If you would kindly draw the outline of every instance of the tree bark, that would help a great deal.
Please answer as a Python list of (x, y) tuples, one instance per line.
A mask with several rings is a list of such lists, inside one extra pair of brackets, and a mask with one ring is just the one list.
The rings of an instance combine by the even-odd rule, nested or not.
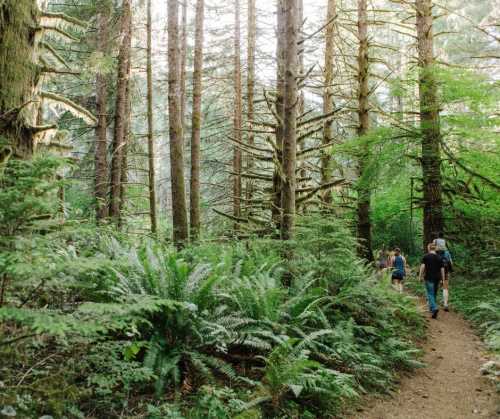
[(153, 87), (152, 64), (152, 23), (151, 0), (147, 0), (147, 116), (148, 132), (147, 136), (148, 142), (148, 175), (149, 197), (149, 208), (151, 231), (155, 235), (157, 232), (157, 215), (156, 196), (155, 173), (155, 158), (154, 135), (153, 99)]
[[(96, 208), (96, 217), (97, 221), (104, 219), (108, 216), (108, 205), (107, 201), (108, 195), (108, 173), (107, 150), (107, 101), (108, 77), (99, 70), (96, 77), (96, 106), (98, 122), (96, 129), (95, 158), (95, 186)], [(108, 41), (108, 23), (109, 9), (106, 5), (106, 1), (98, 1), (97, 6), (97, 51), (104, 56), (108, 51), (107, 45)]]
[(36, 120), (35, 111), (38, 105), (29, 101), (37, 94), (38, 68), (33, 61), (36, 54), (35, 33), (39, 24), (39, 11), (36, 0), (13, 0), (5, 2), (0, 2), (0, 136), (6, 141), (0, 145), (0, 164), (4, 163), (13, 155), (23, 158), (30, 158), (35, 148), (33, 133), (29, 126)]
[[(253, 122), (254, 118), (254, 101), (255, 79), (255, 59), (256, 37), (256, 11), (255, 0), (248, 0), (248, 12), (247, 29), (248, 33), (247, 40), (248, 43), (247, 48), (247, 108), (248, 130), (248, 144), (253, 147), (254, 144)], [(252, 199), (254, 184), (252, 179), (248, 179), (246, 185), (246, 196), (247, 202)], [(247, 157), (247, 171), (252, 171), (254, 164), (253, 157), (249, 154)]]
[(168, 92), (169, 114), (170, 156), (172, 197), (173, 229), (173, 241), (179, 249), (184, 246), (188, 239), (188, 230), (187, 213), (185, 197), (184, 170), (181, 104), (181, 85), (179, 40), (178, 7), (178, 0), (168, 0), (168, 61), (169, 69), (168, 80), (169, 88)]
[[(297, 15), (298, 23), (298, 28), (299, 44), (303, 40), (304, 6), (304, 0), (298, 0), (298, 17)], [(298, 118), (305, 113), (305, 97), (303, 89), (299, 89), (299, 95), (297, 109), (296, 113)], [(305, 76), (304, 55), (304, 44), (300, 45), (298, 55), (299, 64), (298, 72), (299, 76)], [(298, 163), (299, 165), (298, 175), (299, 179), (305, 179), (307, 176), (307, 172), (306, 168), (307, 164), (307, 159), (305, 158)], [(307, 139), (305, 139), (297, 144), (299, 154), (300, 153), (307, 148)], [(298, 203), (296, 209), (298, 213), (304, 213), (307, 208), (307, 199), (302, 205)], [(302, 181), (303, 185), (297, 179), (297, 188), (306, 187), (307, 181)]]
[(281, 183), (283, 138), (284, 104), (283, 106), (284, 96), (284, 70), (285, 62), (284, 58), (285, 48), (285, 0), (277, 0), (277, 42), (276, 51), (277, 63), (276, 86), (275, 111), (279, 119), (276, 126), (276, 159), (273, 174), (273, 194), (271, 216), (275, 227), (277, 231), (281, 231), (282, 205), (282, 187)]
[(197, 0), (196, 8), (195, 29), (194, 63), (193, 82), (193, 99), (192, 122), (191, 145), (191, 166), (190, 189), (190, 227), (192, 240), (197, 240), (200, 235), (201, 226), (200, 205), (200, 159), (201, 149), (200, 145), (201, 139), (201, 132), (202, 114), (201, 110), (202, 90), (203, 52), (204, 11), (204, 0)]
[(128, 73), (130, 54), (131, 26), (131, 7), (130, 0), (123, 0), (120, 33), (122, 38), (119, 50), (118, 63), (118, 69), (116, 91), (116, 96), (113, 149), (111, 164), (111, 192), (109, 213), (115, 222), (118, 222), (120, 217), (121, 197), (121, 188), (122, 170), (125, 142), (126, 112)]
[[(357, 133), (360, 137), (366, 134), (369, 129), (369, 87), (368, 83), (369, 75), (368, 27), (367, 16), (367, 0), (358, 0), (358, 36), (359, 40), (358, 57), (358, 124)], [(357, 234), (360, 241), (359, 255), (369, 261), (373, 260), (371, 237), (370, 204), (371, 198), (371, 192), (366, 173), (366, 169), (370, 156), (369, 144), (362, 144), (358, 164), (358, 181), (357, 190), (358, 194), (357, 207)]]
[(281, 227), (281, 236), (283, 240), (288, 240), (293, 238), (295, 215), (296, 162), (296, 114), (298, 98), (297, 73), (298, 69), (298, 13), (297, 0), (285, 0), (285, 40), (286, 44), (285, 59), (285, 69), (284, 82), (285, 86), (284, 107), (283, 148), (283, 167), (284, 181), (282, 185), (282, 201), (283, 213)]
[[(327, 22), (325, 38), (324, 75), (323, 108), (323, 114), (330, 114), (333, 110), (333, 81), (334, 59), (334, 38), (335, 24), (334, 20), (336, 15), (336, 0), (328, 0), (326, 22)], [(320, 162), (321, 184), (328, 184), (331, 180), (332, 172), (331, 163), (332, 157), (328, 150), (322, 150)], [(330, 118), (323, 122), (323, 127), (322, 144), (327, 144), (331, 142), (333, 138), (333, 133), (332, 126), (333, 122)], [(328, 188), (321, 196), (322, 201), (326, 204), (331, 204), (331, 192)]]
[(184, 140), (185, 124), (186, 95), (186, 76), (187, 54), (187, 6), (188, 2), (186, 0), (182, 2), (182, 11), (181, 20), (182, 24), (181, 31), (182, 34), (180, 43), (181, 53), (180, 64), (181, 68), (180, 72), (181, 76), (181, 117), (183, 132), (183, 138)]
[(424, 231), (423, 246), (425, 250), (428, 243), (439, 236), (442, 237), (444, 227), (443, 214), (442, 185), (440, 146), (441, 137), (439, 115), (439, 104), (437, 96), (437, 85), (433, 75), (434, 56), (433, 51), (433, 29), (432, 0), (415, 0), (419, 78), (420, 120), (420, 126), (422, 138), (422, 157), (421, 161), (423, 181), (423, 227)]
[[(235, 96), (234, 101), (233, 130), (233, 135), (236, 140), (241, 143), (242, 137), (242, 97), (241, 76), (240, 43), (240, 0), (234, 0), (235, 10), (234, 15), (235, 21), (234, 44), (234, 92)], [(239, 218), (241, 215), (241, 173), (242, 161), (240, 148), (235, 145), (233, 153), (233, 216)], [(238, 229), (237, 222), (234, 229)]]
[(129, 55), (127, 74), (127, 80), (125, 102), (124, 137), (123, 144), (121, 172), (120, 185), (120, 208), (118, 218), (118, 225), (122, 227), (124, 219), (123, 214), (125, 206), (126, 194), (126, 185), (128, 181), (128, 153), (131, 136), (130, 129), (131, 131), (131, 103), (130, 80), (131, 60)]

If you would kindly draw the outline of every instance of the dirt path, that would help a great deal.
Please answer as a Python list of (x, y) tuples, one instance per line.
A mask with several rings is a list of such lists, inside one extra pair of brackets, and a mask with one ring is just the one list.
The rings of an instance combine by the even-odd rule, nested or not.
[(352, 417), (359, 419), (459, 419), (500, 418), (500, 399), (493, 386), (481, 376), (479, 369), (486, 360), (483, 355), (484, 349), (479, 339), (472, 331), (467, 323), (458, 314), (440, 311), (438, 320), (429, 321), (428, 340), (424, 346), (426, 367), (419, 370), (412, 376), (403, 378), (400, 387), (391, 399), (374, 400)]

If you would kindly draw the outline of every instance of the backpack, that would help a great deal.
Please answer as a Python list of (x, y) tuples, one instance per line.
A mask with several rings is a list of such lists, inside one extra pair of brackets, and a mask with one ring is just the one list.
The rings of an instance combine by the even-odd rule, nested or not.
[(440, 250), (436, 253), (440, 256), (444, 266), (446, 270), (450, 271), (451, 273), (452, 269), (452, 265), (451, 256), (448, 250)]

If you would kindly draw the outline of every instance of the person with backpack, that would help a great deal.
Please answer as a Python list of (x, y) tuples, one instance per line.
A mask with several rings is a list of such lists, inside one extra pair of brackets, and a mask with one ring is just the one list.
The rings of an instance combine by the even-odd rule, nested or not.
[(406, 259), (401, 254), (401, 250), (398, 248), (394, 248), (394, 256), (390, 257), (389, 266), (393, 269), (392, 276), (392, 280), (396, 287), (401, 294), (403, 291), (403, 282), (405, 278), (407, 271), (407, 266)]
[(443, 261), (441, 257), (436, 252), (436, 246), (433, 242), (428, 245), (428, 253), (423, 256), (421, 263), (419, 274), (419, 279), (425, 282), (425, 286), (429, 308), (433, 319), (437, 319), (439, 310), (436, 302), (436, 298), (440, 281), (444, 282), (445, 272)]
[(448, 312), (449, 310), (448, 304), (449, 300), (449, 283), (450, 273), (453, 272), (453, 263), (451, 255), (447, 248), (445, 239), (438, 238), (433, 241), (436, 246), (436, 252), (442, 259), (445, 271), (445, 276), (442, 283), (443, 291), (443, 299), (444, 311)]

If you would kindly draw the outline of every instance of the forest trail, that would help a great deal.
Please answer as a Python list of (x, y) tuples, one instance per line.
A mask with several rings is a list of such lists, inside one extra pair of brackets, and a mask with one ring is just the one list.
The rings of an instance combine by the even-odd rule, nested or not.
[(452, 419), (499, 418), (500, 399), (493, 386), (482, 377), (479, 369), (487, 359), (483, 356), (484, 348), (479, 338), (475, 335), (466, 321), (458, 314), (440, 310), (438, 320), (429, 320), (427, 341), (422, 348), (425, 352), (423, 359), (427, 367), (417, 370), (414, 375), (402, 378), (400, 386), (390, 399), (373, 400), (356, 413), (352, 418), (363, 419)]

